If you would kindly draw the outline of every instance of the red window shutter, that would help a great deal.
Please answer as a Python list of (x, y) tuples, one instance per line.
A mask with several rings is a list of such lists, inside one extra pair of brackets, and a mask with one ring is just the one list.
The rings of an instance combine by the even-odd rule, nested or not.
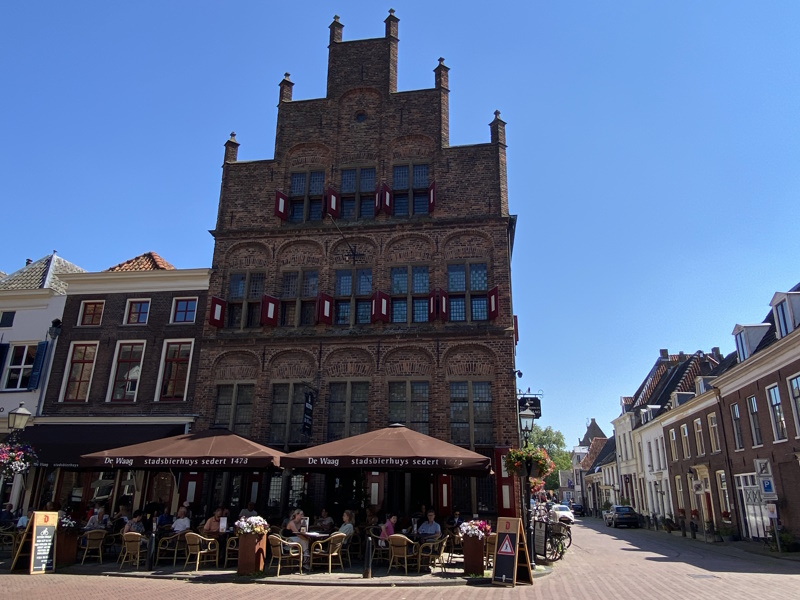
[(389, 295), (383, 292), (378, 292), (378, 309), (380, 320), (386, 323), (390, 322), (390, 312), (391, 300)]
[(328, 188), (327, 192), (326, 203), (326, 212), (333, 217), (338, 218), (340, 214), (340, 198), (338, 192), (333, 188)]
[(278, 317), (279, 299), (266, 295), (262, 297), (260, 321), (260, 325), (277, 326), (278, 322)]
[(380, 213), (382, 205), (381, 198), (382, 200), (382, 184), (379, 184), (376, 189), (375, 193), (374, 202), (374, 216), (376, 216)]
[(498, 287), (495, 287), (488, 291), (488, 316), (489, 320), (495, 320), (499, 315), (499, 294)]
[(288, 196), (280, 191), (276, 190), (275, 195), (275, 200), (274, 215), (281, 219), (285, 221), (288, 217)]
[(381, 196), (382, 208), (386, 215), (392, 215), (393, 211), (393, 195), (391, 190), (387, 184), (383, 183), (381, 186)]
[(443, 290), (439, 290), (438, 304), (439, 306), (439, 318), (443, 321), (447, 321), (449, 317), (449, 297), (447, 292)]
[(321, 293), (317, 295), (316, 312), (316, 322), (324, 324), (332, 324), (333, 318), (333, 298), (327, 294)]
[(428, 304), (428, 321), (431, 322), (436, 320), (437, 316), (437, 294), (436, 290), (432, 290), (429, 295)]
[(428, 210), (429, 214), (433, 213), (435, 208), (436, 184), (434, 180), (429, 186), (428, 191)]
[(519, 337), (518, 322), (517, 315), (513, 316), (514, 335), (515, 341), (515, 345), (517, 345), (519, 341)]
[(209, 324), (215, 327), (220, 328), (224, 327), (226, 302), (225, 300), (215, 297), (211, 297), (210, 302)]

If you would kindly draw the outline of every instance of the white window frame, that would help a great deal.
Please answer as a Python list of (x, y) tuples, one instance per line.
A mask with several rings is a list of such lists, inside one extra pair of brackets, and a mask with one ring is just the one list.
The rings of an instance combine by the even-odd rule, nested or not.
[[(195, 296), (186, 296), (184, 297), (177, 297), (173, 298), (172, 306), (170, 313), (170, 324), (177, 324), (181, 325), (186, 324), (192, 324), (196, 322), (198, 306), (199, 302), (199, 298)], [(195, 304), (194, 319), (191, 321), (175, 321), (175, 317), (177, 305), (178, 301), (190, 301), (195, 300)], [(148, 312), (148, 319), (149, 317), (149, 310)]]
[(672, 462), (675, 462), (679, 460), (678, 456), (677, 439), (676, 428), (669, 429), (670, 442), (672, 458)]
[(27, 365), (11, 366), (11, 361), (13, 357), (14, 348), (25, 347), (27, 352), (27, 348), (33, 347), (33, 351), (34, 361), (26, 367), (32, 371), (35, 364), (36, 351), (39, 343), (34, 341), (30, 342), (18, 341), (9, 344), (6, 360), (4, 365), (0, 365), (2, 369), (2, 378), (0, 390), (7, 392), (13, 392), (28, 391), (27, 385), (23, 387), (7, 388), (8, 380), (12, 370), (16, 370), (20, 371), (20, 377), (18, 381), (21, 381), (21, 376)]
[(697, 454), (698, 457), (705, 456), (705, 448), (704, 441), (702, 435), (702, 418), (698, 418), (693, 420), (693, 427), (696, 446)]
[[(188, 362), (188, 367), (183, 397), (183, 402), (187, 402), (188, 398), (188, 389), (191, 376), (191, 372), (194, 349), (195, 338), (176, 338), (174, 339), (165, 339), (162, 344), (161, 357), (159, 363), (159, 369), (156, 387), (154, 397), (154, 402), (160, 402), (161, 390), (165, 367), (166, 359), (166, 351), (168, 344), (181, 343), (190, 343), (191, 347)], [(169, 404), (179, 402), (174, 400), (167, 400), (166, 403)]]
[[(152, 302), (151, 298), (131, 298), (126, 300), (126, 305), (123, 317), (123, 325), (128, 326), (142, 326), (147, 325), (151, 311), (152, 306)], [(129, 323), (128, 320), (129, 313), (131, 306), (133, 302), (140, 302), (138, 303), (146, 302), (148, 303), (147, 320), (143, 323)]]
[[(138, 339), (117, 340), (115, 348), (114, 355), (105, 402), (110, 403), (125, 403), (136, 402), (138, 398), (138, 393), (140, 388), (139, 384), (142, 380), (142, 368), (145, 355), (147, 348), (146, 340)], [(142, 354), (139, 365), (139, 377), (133, 400), (120, 399), (116, 400), (112, 399), (120, 348), (121, 345), (127, 345), (130, 344), (142, 344)]]
[(66, 402), (65, 397), (70, 375), (74, 349), (76, 345), (95, 345), (95, 353), (86, 394), (86, 399), (82, 402), (88, 403), (92, 387), (93, 379), (97, 364), (97, 359), (100, 349), (100, 342), (97, 340), (75, 340), (70, 342), (70, 346), (64, 375), (62, 379), (61, 389), (59, 395), (59, 403), (79, 404), (79, 401), (70, 400)]
[[(761, 431), (760, 424), (758, 421), (758, 414), (757, 399), (755, 395), (746, 397), (746, 403), (750, 426), (751, 434), (752, 448), (763, 447), (763, 432)], [(756, 430), (761, 439), (756, 442)], [(756, 409), (752, 411), (751, 406)]]
[(793, 324), (788, 305), (788, 301), (785, 299), (775, 304), (775, 317), (776, 327), (780, 338), (782, 338), (789, 334), (792, 330), (792, 326)]
[(711, 451), (714, 454), (721, 451), (721, 446), (719, 434), (719, 425), (716, 412), (712, 412), (707, 415), (707, 420), (708, 422)]
[(745, 330), (743, 329), (735, 335), (735, 340), (739, 362), (744, 362), (749, 356), (747, 347), (747, 343), (745, 337)]
[[(77, 322), (76, 327), (99, 327), (102, 325), (102, 321), (105, 316), (105, 305), (106, 301), (101, 299), (90, 299), (81, 301), (81, 303)], [(101, 304), (103, 308), (101, 314), (100, 322), (97, 324), (85, 325), (82, 323), (83, 321), (85, 309), (87, 304)]]
[[(781, 398), (780, 391), (778, 384), (775, 384), (767, 387), (765, 391), (768, 403), (769, 412), (772, 426), (773, 439), (773, 443), (778, 443), (788, 441), (788, 430), (786, 426), (786, 417)], [(781, 438), (778, 437), (777, 423), (776, 418), (776, 409), (780, 411), (783, 422), (783, 427), (785, 435)], [(778, 401), (777, 404), (773, 403), (773, 390), (776, 395)]]
[(679, 475), (675, 476), (676, 493), (677, 509), (680, 510), (685, 510), (685, 500), (683, 494), (682, 476)]
[[(800, 439), (800, 373), (796, 373), (786, 378), (788, 394), (792, 408), (794, 424), (795, 426), (795, 439)], [(793, 394), (792, 380), (797, 380), (797, 395)]]
[[(730, 407), (732, 423), (732, 430), (734, 439), (735, 451), (742, 451), (744, 447), (741, 424), (741, 411), (738, 403), (732, 403)], [(733, 414), (735, 410), (736, 415)]]
[(681, 438), (683, 454), (683, 459), (691, 458), (688, 429), (688, 424), (682, 424), (680, 427), (681, 434)]

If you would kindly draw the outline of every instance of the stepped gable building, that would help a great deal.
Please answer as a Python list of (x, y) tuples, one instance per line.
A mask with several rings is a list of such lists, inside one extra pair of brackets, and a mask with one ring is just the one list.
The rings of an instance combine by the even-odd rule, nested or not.
[[(470, 513), (514, 514), (514, 478), (504, 477), (498, 462), (502, 448), (518, 442), (514, 371), (515, 339), (510, 270), (516, 218), (509, 214), (506, 174), (505, 124), (496, 112), (489, 126), (489, 142), (450, 147), (448, 68), (440, 58), (433, 71), (433, 88), (397, 91), (398, 19), (391, 10), (380, 38), (344, 42), (338, 16), (331, 22), (326, 97), (297, 101), (288, 72), (280, 83), (274, 158), (239, 162), (235, 134), (226, 142), (210, 285), (209, 320), (205, 328), (198, 389), (198, 428), (224, 427), (279, 449), (290, 451), (400, 423), (412, 429), (492, 456), (496, 476), (475, 479), (437, 475), (367, 474), (365, 479), (295, 474), (291, 484), (277, 475), (269, 483), (270, 506), (297, 496), (305, 485), (313, 502), (332, 502), (333, 494), (352, 499), (355, 486), (365, 485), (367, 502), (403, 512), (422, 502), (447, 515), (454, 506)], [(218, 492), (217, 502), (233, 494), (227, 483), (209, 482)], [(305, 401), (313, 404), (309, 429), (303, 430)]]

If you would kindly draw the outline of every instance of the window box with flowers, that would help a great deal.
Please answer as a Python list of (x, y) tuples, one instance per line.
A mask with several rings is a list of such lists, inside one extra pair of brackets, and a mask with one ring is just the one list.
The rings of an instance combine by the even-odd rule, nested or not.
[[(513, 448), (509, 449), (505, 456), (504, 463), (507, 472), (521, 477), (529, 475), (536, 478), (543, 478), (552, 472), (555, 467), (553, 462), (544, 448), (537, 448), (531, 445), (527, 445), (517, 449)], [(530, 465), (530, 473), (528, 470), (528, 465)]]
[(238, 551), (237, 574), (242, 575), (250, 575), (264, 570), (264, 564), (266, 553), (266, 543), (269, 526), (266, 520), (258, 516), (240, 518), (234, 525), (238, 540)]
[(484, 559), (486, 538), (491, 532), (491, 527), (485, 520), (472, 520), (467, 522), (462, 523), (459, 528), (462, 540), (462, 546), (464, 557), (464, 571), (465, 575), (483, 575), (484, 569)]
[(38, 458), (33, 448), (26, 444), (18, 444), (14, 443), (10, 444), (2, 443), (0, 446), (0, 475), (9, 479), (18, 474), (25, 474)]

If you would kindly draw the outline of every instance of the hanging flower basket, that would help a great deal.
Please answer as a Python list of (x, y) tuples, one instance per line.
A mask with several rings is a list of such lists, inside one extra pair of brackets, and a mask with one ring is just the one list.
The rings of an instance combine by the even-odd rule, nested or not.
[(34, 450), (31, 446), (24, 444), (8, 444), (2, 443), (0, 446), (0, 475), (10, 478), (17, 474), (25, 474), (38, 458)]
[(519, 476), (529, 476), (527, 466), (529, 462), (531, 465), (530, 476), (536, 478), (543, 478), (550, 474), (555, 467), (553, 462), (544, 448), (538, 448), (528, 445), (518, 449), (510, 448), (505, 456), (505, 463), (506, 471), (510, 474), (515, 474)]

